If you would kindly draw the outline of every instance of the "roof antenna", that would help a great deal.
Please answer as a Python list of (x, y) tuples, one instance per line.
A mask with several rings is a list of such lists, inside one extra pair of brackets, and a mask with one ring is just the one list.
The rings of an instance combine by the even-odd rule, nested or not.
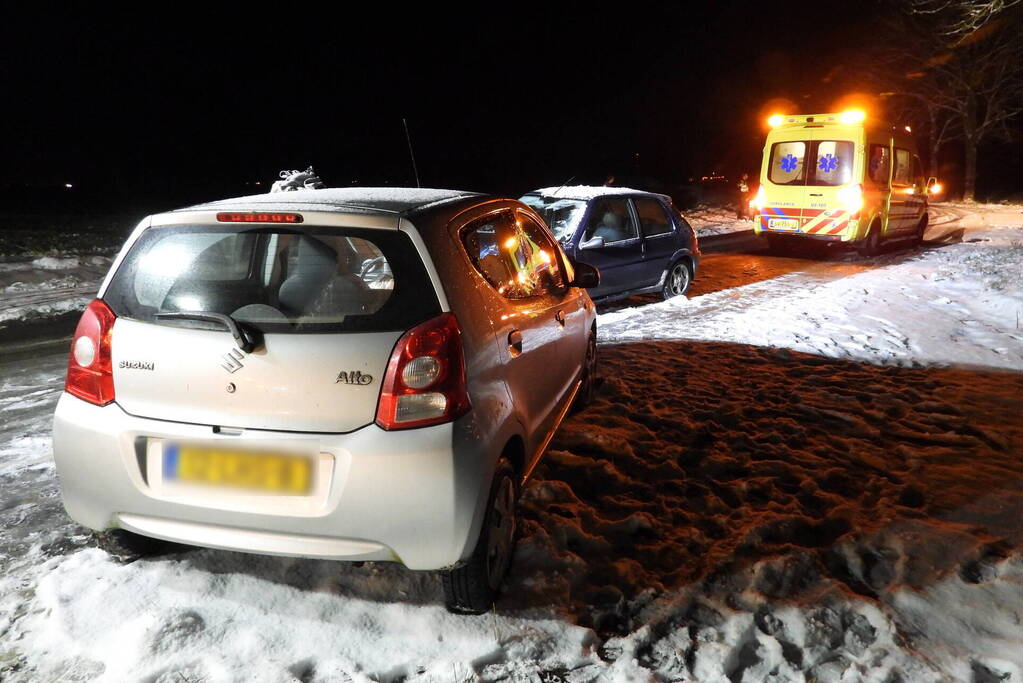
[(571, 182), (575, 179), (576, 175), (573, 175), (562, 184), (556, 191), (550, 195), (555, 196), (562, 190)]
[(421, 188), (421, 185), (414, 155), (412, 143), (408, 127), (406, 118), (403, 117), (402, 121), (404, 126), (413, 168), (416, 180), (417, 188)]

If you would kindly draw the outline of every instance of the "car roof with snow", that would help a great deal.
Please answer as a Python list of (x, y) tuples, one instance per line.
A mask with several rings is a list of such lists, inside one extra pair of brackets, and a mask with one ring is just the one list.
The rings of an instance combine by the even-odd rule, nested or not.
[(350, 211), (400, 215), (448, 204), (459, 200), (484, 198), (483, 194), (466, 191), (419, 188), (373, 187), (309, 189), (229, 198), (178, 209), (174, 212), (232, 209), (237, 210), (257, 207), (262, 211)]
[(670, 203), (672, 199), (667, 195), (624, 187), (612, 186), (592, 186), (581, 185), (577, 186), (547, 187), (528, 192), (527, 195), (538, 195), (545, 198), (589, 200), (599, 197), (621, 195), (657, 197)]

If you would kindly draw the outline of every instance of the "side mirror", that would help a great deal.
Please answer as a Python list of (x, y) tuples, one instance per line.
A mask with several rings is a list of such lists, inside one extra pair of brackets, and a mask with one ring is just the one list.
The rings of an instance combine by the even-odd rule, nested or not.
[[(574, 280), (569, 284), (572, 286), (586, 288), (593, 288), (599, 286), (600, 278), (599, 270), (594, 266), (584, 263), (572, 261), (571, 264), (574, 270), (575, 276)], [(593, 239), (603, 239), (598, 237)]]
[(595, 236), (588, 240), (579, 244), (578, 248), (581, 250), (602, 248), (606, 245), (603, 236)]

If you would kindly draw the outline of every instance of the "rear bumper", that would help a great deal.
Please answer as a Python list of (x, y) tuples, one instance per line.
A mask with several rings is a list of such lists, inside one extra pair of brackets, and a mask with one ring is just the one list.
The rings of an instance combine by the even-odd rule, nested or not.
[[(189, 544), (247, 552), (344, 560), (397, 560), (412, 569), (436, 569), (454, 565), (472, 554), (495, 463), (479, 445), (458, 447), (472, 442), (455, 437), (459, 423), (389, 433), (373, 424), (348, 434), (311, 434), (246, 430), (234, 435), (214, 434), (210, 426), (166, 422), (129, 416), (116, 403), (100, 408), (64, 393), (58, 404), (54, 419), (53, 444), (65, 507), (74, 520), (96, 530), (119, 527), (147, 535)], [(285, 443), (316, 456), (320, 482), (308, 496), (259, 496), (226, 492), (213, 486), (185, 491), (162, 485), (158, 471), (159, 451), (149, 445), (163, 440), (214, 442), (224, 447), (268, 450)]]
[(861, 219), (854, 219), (843, 221), (839, 220), (832, 225), (826, 224), (817, 224), (814, 232), (807, 232), (801, 227), (797, 229), (772, 229), (769, 225), (769, 219), (777, 217), (758, 214), (754, 221), (754, 234), (775, 234), (821, 241), (840, 242), (846, 242), (857, 241), (864, 236), (859, 234), (861, 225), (866, 223)]

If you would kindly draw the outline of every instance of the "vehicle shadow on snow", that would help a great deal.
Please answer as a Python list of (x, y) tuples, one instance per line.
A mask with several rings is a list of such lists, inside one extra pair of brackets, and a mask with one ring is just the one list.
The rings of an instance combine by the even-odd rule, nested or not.
[(843, 594), (876, 600), (902, 586), (921, 588), (955, 572), (972, 584), (991, 578), (997, 564), (1023, 541), (1023, 374), (965, 369), (882, 367), (779, 350), (723, 343), (667, 342), (601, 346), (603, 385), (593, 405), (565, 422), (522, 499), (522, 537), (501, 609), (556, 606), (582, 625), (593, 626), (604, 636), (632, 631), (643, 623), (637, 613), (655, 597), (682, 587), (718, 594), (728, 604), (749, 588), (768, 599), (797, 601), (819, 593), (825, 582)]

